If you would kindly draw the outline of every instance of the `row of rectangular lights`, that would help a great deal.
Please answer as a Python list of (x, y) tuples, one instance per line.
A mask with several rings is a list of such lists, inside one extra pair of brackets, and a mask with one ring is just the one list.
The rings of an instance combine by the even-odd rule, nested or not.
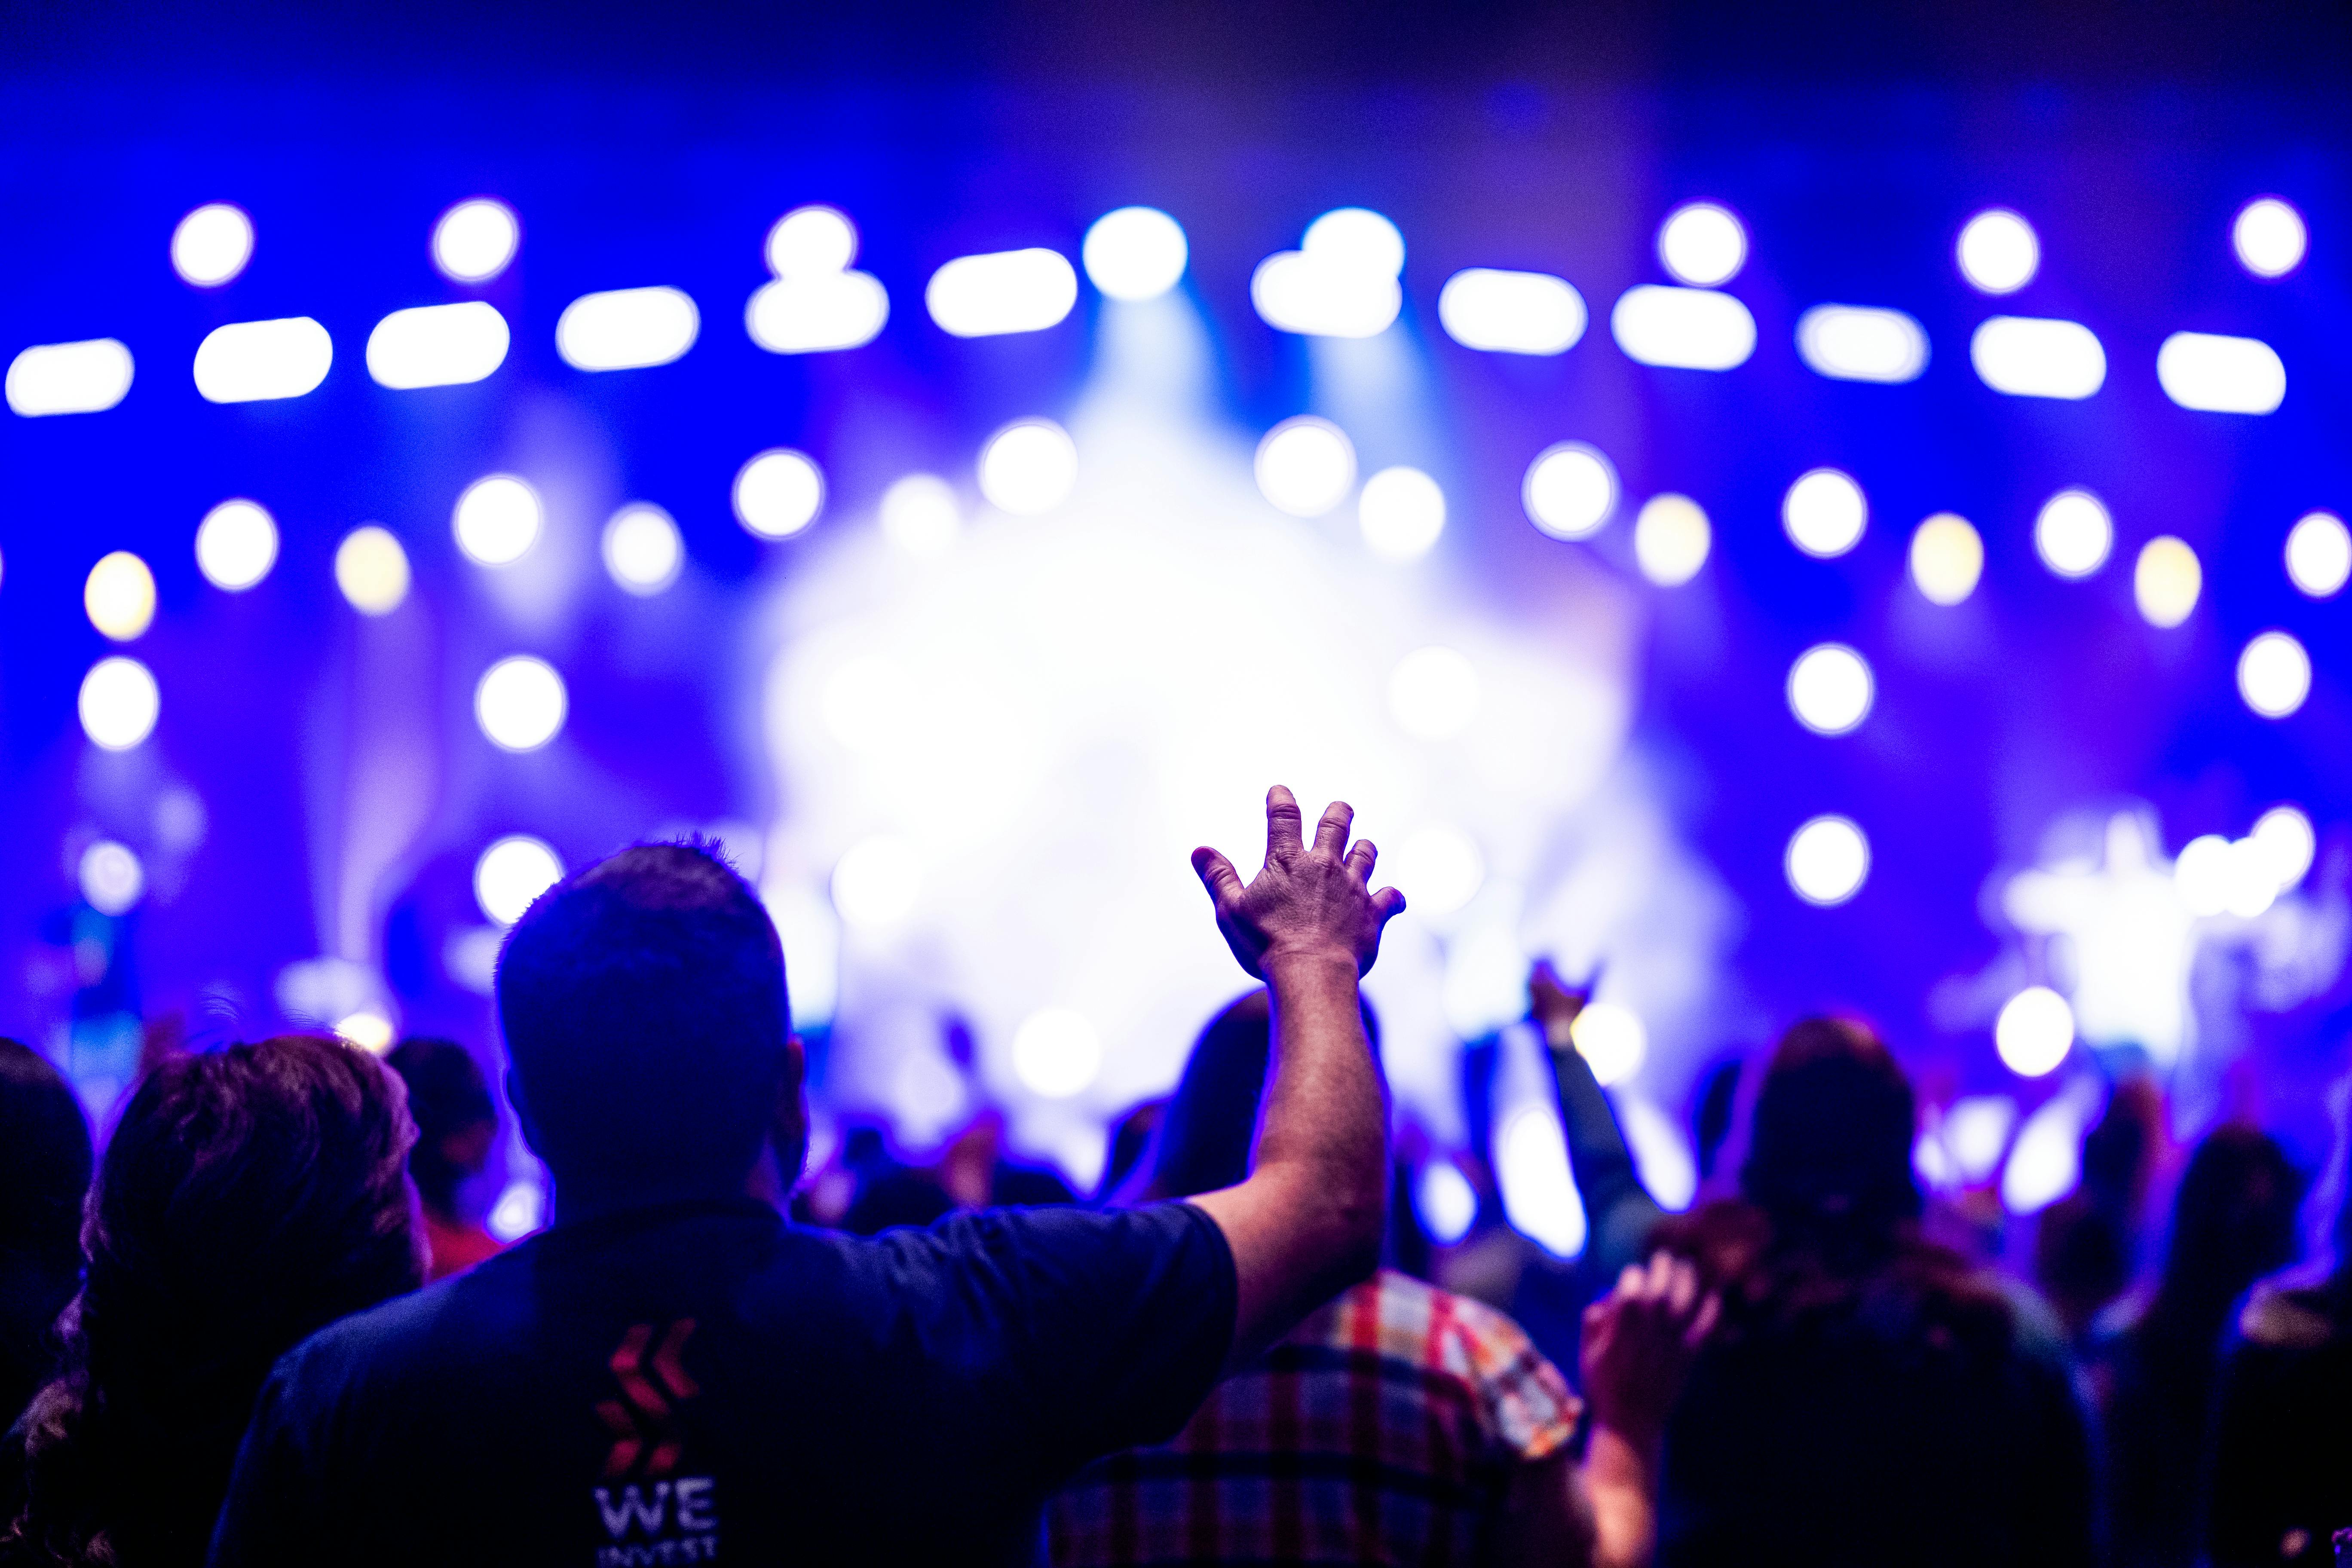
[[(1732, 214), (1711, 203), (1681, 207), (1661, 226), (1659, 256), (1679, 283), (1635, 285), (1610, 310), (1611, 334), (1627, 356), (1646, 365), (1720, 372), (1746, 363), (1757, 343), (1755, 318), (1738, 297), (1692, 281), (1726, 282), (1746, 260), (1746, 235)], [(1369, 337), (1388, 330), (1401, 313), (1404, 241), (1386, 217), (1346, 207), (1310, 224), (1298, 248), (1265, 258), (1250, 285), (1255, 311), (1276, 329), (1308, 336)], [(858, 237), (845, 215), (813, 205), (791, 212), (772, 227), (764, 251), (773, 277), (746, 304), (746, 331), (761, 347), (781, 353), (840, 351), (869, 343), (888, 320), (888, 295), (878, 279), (854, 268)], [(954, 258), (931, 275), (924, 297), (932, 321), (953, 336), (981, 337), (1043, 331), (1065, 321), (1077, 303), (1077, 273), (1059, 251), (1033, 247)], [(1556, 356), (1582, 339), (1590, 318), (1583, 298), (1568, 279), (1542, 272), (1475, 268), (1455, 272), (1439, 291), (1438, 319), (1454, 342), (1481, 352)], [(511, 342), (508, 321), (494, 305), (480, 300), (393, 310), (371, 331), (364, 356), (375, 382), (398, 390), (480, 382), (503, 364)], [(682, 289), (658, 286), (592, 292), (572, 301), (556, 325), (558, 353), (583, 372), (644, 368), (676, 362), (698, 341), (701, 312)], [(299, 397), (322, 384), (333, 362), (333, 342), (315, 319), (298, 317), (224, 324), (202, 340), (193, 367), (198, 392), (215, 404)], [(1988, 387), (2012, 395), (2082, 400), (2105, 385), (2107, 353), (2091, 329), (2070, 320), (2001, 314), (1984, 320), (1970, 336), (1970, 363)], [(1884, 307), (1822, 303), (1802, 313), (1795, 333), (1800, 357), (1825, 378), (1889, 384), (1916, 380), (1930, 359), (1927, 331), (1909, 313)], [(2158, 382), (2175, 404), (2195, 410), (2267, 415), (2284, 401), (2285, 368), (2270, 345), (2252, 338), (2179, 331), (2157, 353)], [(131, 350), (112, 338), (28, 347), (14, 358), (5, 381), (7, 404), (23, 416), (105, 411), (126, 396), (134, 374)], [(1125, 207), (1089, 228), (1081, 259), (1098, 289), (1114, 300), (1149, 300), (1176, 286), (1189, 260), (1181, 226), (1156, 208)], [(2021, 217), (1998, 210), (1970, 223), (1958, 251), (1963, 271), (1982, 292), (2012, 292), (2038, 266), (2039, 247)], [(503, 268), (520, 237), (509, 214), (489, 274), (442, 260), (451, 278), (475, 281)], [(190, 216), (184, 233), (206, 213), (236, 213), (233, 277), (251, 251), (251, 226), (235, 208), (215, 205)], [(461, 203), (436, 232), (437, 258), (455, 217), (498, 203)], [(222, 267), (209, 260), (183, 275), (203, 282)]]

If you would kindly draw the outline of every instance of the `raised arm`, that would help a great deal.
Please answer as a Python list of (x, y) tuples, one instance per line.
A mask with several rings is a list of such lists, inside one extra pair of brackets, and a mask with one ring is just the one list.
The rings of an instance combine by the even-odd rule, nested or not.
[(1601, 1282), (1613, 1280), (1623, 1267), (1644, 1258), (1654, 1228), (1664, 1212), (1642, 1184), (1627, 1141), (1604, 1092), (1573, 1039), (1573, 1025), (1590, 999), (1590, 986), (1570, 986), (1562, 982), (1548, 961), (1538, 961), (1529, 979), (1530, 1016), (1543, 1036), (1552, 1071), (1571, 1170), (1591, 1227), (1583, 1266)]
[(1300, 809), (1288, 789), (1277, 785), (1268, 793), (1265, 866), (1246, 886), (1223, 854), (1204, 846), (1192, 858), (1215, 906), (1218, 924), (1244, 969), (1267, 983), (1272, 1003), (1273, 1063), (1251, 1174), (1240, 1184), (1192, 1200), (1219, 1225), (1234, 1254), (1238, 1278), (1237, 1314), (1231, 1363), (1242, 1363), (1288, 1331), (1306, 1313), (1376, 1267), (1384, 1222), (1388, 1173), (1386, 1096), (1362, 1025), (1357, 982), (1376, 958), (1381, 928), (1404, 904), (1396, 889), (1370, 890), (1376, 849), (1368, 840), (1348, 847), (1352, 809), (1336, 802), (1322, 815), (1312, 845), (1304, 842)]

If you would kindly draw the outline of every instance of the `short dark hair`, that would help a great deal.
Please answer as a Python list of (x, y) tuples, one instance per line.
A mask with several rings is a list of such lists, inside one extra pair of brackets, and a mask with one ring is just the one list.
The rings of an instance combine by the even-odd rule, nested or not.
[(513, 1066), (513, 1093), (530, 1142), (553, 1171), (559, 1188), (614, 1194), (741, 1181), (758, 1156), (773, 1110), (788, 1031), (789, 1006), (781, 942), (766, 911), (746, 882), (701, 842), (637, 845), (596, 864), (541, 896), (507, 937), (496, 976), (497, 1005)]
[(413, 1132), (400, 1080), (370, 1056), (333, 1039), (285, 1037), (206, 1054), (167, 1056), (142, 1077), (127, 1103), (100, 1163), (84, 1231), (88, 1279), (67, 1316), (64, 1369), (25, 1413), (25, 1510), (0, 1530), (0, 1559), (84, 1563), (200, 1562), (256, 1395), (273, 1361), (327, 1323), (417, 1286), (422, 1269), (404, 1162)]

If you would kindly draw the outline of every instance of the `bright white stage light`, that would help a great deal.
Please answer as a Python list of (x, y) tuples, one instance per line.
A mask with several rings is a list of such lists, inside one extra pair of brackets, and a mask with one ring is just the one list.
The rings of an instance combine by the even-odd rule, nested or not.
[(1982, 574), (1984, 555), (1981, 538), (1972, 524), (1954, 513), (1938, 513), (1923, 521), (1913, 536), (1908, 553), (1909, 573), (1917, 590), (1933, 604), (1948, 606), (1961, 604), (1973, 593)]
[(1787, 698), (1792, 713), (1806, 729), (1826, 736), (1844, 735), (1858, 728), (1870, 712), (1874, 698), (1874, 679), (1869, 665), (1859, 652), (1844, 645), (1831, 643), (1810, 648), (1792, 664), (1787, 684)]
[(298, 317), (228, 324), (213, 330), (199, 344), (192, 369), (199, 395), (216, 404), (282, 399), (306, 395), (321, 384), (332, 363), (332, 342), (324, 327), (309, 317)]
[(1475, 350), (1536, 355), (1558, 355), (1581, 339), (1588, 323), (1588, 310), (1581, 296), (1566, 279), (1546, 273), (1472, 268), (1454, 274), (1441, 289), (1438, 306), (1441, 323), (1455, 342)]
[(858, 237), (854, 223), (840, 210), (824, 205), (809, 205), (786, 213), (771, 227), (763, 246), (763, 257), (772, 273), (780, 278), (809, 277), (840, 272), (850, 266), (857, 255)]
[(1254, 463), (1259, 491), (1277, 509), (1295, 517), (1313, 517), (1326, 514), (1343, 501), (1354, 481), (1357, 459), (1350, 441), (1336, 425), (1313, 416), (1300, 416), (1280, 422), (1260, 442)]
[(1404, 732), (1425, 741), (1444, 740), (1465, 731), (1475, 719), (1482, 694), (1476, 670), (1467, 658), (1453, 648), (1432, 646), (1407, 654), (1394, 666), (1388, 690), (1391, 715)]
[(756, 291), (746, 308), (746, 328), (755, 342), (771, 352), (783, 353), (838, 351), (860, 347), (877, 335), (888, 318), (887, 290), (871, 274), (849, 269), (857, 251), (857, 232), (846, 216), (829, 206), (811, 205), (790, 211), (771, 228), (765, 246), (766, 260), (778, 279)]
[(1358, 500), (1360, 526), (1367, 547), (1383, 561), (1404, 562), (1419, 558), (1434, 546), (1446, 521), (1445, 499), (1441, 489), (1426, 472), (1402, 465), (1383, 469), (1367, 479)]
[(2316, 835), (2308, 816), (2294, 805), (2279, 805), (2259, 816), (2249, 837), (2260, 860), (2276, 888), (2283, 891), (2300, 884), (2315, 860)]
[(519, 560), (535, 543), (543, 525), (543, 510), (538, 494), (525, 481), (512, 475), (493, 474), (472, 483), (461, 493), (453, 510), (453, 532), (462, 552), (478, 565), (502, 566)]
[(888, 319), (888, 298), (884, 286), (868, 273), (855, 270), (782, 279), (764, 285), (752, 296), (746, 311), (747, 331), (755, 342), (771, 353), (790, 353), (842, 351), (861, 347), (877, 337)]
[(251, 500), (235, 499), (221, 502), (205, 515), (195, 534), (194, 552), (200, 570), (209, 583), (230, 593), (251, 589), (267, 577), (277, 558), (279, 544), (278, 531), (268, 511)]
[(2073, 1010), (2063, 995), (2046, 986), (2033, 985), (2016, 994), (2001, 1007), (1995, 1024), (1995, 1044), (2000, 1058), (2011, 1070), (2027, 1079), (2043, 1077), (2063, 1063), (2076, 1037)]
[(2273, 412), (2283, 401), (2287, 381), (2283, 363), (2275, 351), (2257, 339), (2182, 331), (2170, 334), (2160, 347), (2158, 358), (2158, 377), (2168, 396), (2179, 405), (2191, 410), (2263, 415)]
[(1250, 295), (1261, 319), (1279, 330), (1307, 335), (1355, 338), (1375, 336), (1393, 323), (1402, 305), (1399, 279), (1405, 256), (1402, 236), (1386, 217), (1364, 208), (1342, 208), (1323, 215), (1306, 229), (1300, 250), (1276, 253), (1262, 261), (1253, 274)]
[(1583, 442), (1567, 441), (1545, 448), (1531, 464), (1523, 481), (1522, 505), (1538, 530), (1551, 537), (1570, 541), (1583, 540), (1597, 532), (1613, 515), (1621, 494), (1615, 468), (1599, 449)]
[(12, 411), (22, 416), (97, 412), (112, 408), (126, 395), (133, 378), (133, 362), (128, 348), (119, 341), (110, 338), (26, 347), (12, 360), (5, 379), (5, 398)]
[(1032, 1014), (1015, 1029), (1012, 1056), (1015, 1077), (1032, 1092), (1047, 1099), (1067, 1099), (1079, 1093), (1095, 1082), (1104, 1057), (1098, 1035), (1090, 1021), (1073, 1009), (1055, 1006)]
[(1587, 1239), (1588, 1219), (1574, 1184), (1558, 1115), (1550, 1106), (1538, 1102), (1525, 1105), (1507, 1118), (1496, 1137), (1496, 1180), (1511, 1226), (1558, 1257), (1573, 1257), (1581, 1251)]
[(2267, 718), (2281, 719), (2294, 714), (2309, 696), (2313, 670), (2307, 653), (2296, 639), (2284, 631), (2271, 630), (2256, 635), (2242, 650), (2237, 665), (2237, 680), (2242, 698), (2255, 713)]
[(961, 508), (952, 488), (942, 478), (929, 474), (912, 474), (895, 481), (884, 494), (879, 508), (880, 527), (888, 542), (904, 553), (919, 559), (934, 559), (951, 549), (962, 525)]
[(562, 880), (565, 870), (554, 849), (541, 839), (527, 835), (509, 835), (494, 841), (478, 856), (473, 874), (473, 890), (480, 911), (494, 926), (509, 927), (520, 919), (541, 895)]
[(2192, 915), (2209, 917), (2221, 914), (2228, 905), (2231, 878), (2231, 841), (2221, 835), (2207, 834), (2189, 840), (2175, 858), (2173, 880), (2183, 903)]
[(115, 840), (100, 840), (89, 846), (78, 859), (77, 880), (84, 900), (101, 915), (117, 916), (126, 913), (138, 903), (145, 889), (144, 868), (134, 851)]
[(1381, 214), (1362, 207), (1346, 207), (1327, 212), (1308, 226), (1302, 237), (1302, 248), (1306, 253), (1340, 268), (1399, 278), (1406, 255), (1402, 237), (1392, 222)]
[(1970, 340), (1970, 361), (1986, 386), (2011, 395), (2078, 400), (2091, 396), (2103, 387), (2107, 362), (2096, 335), (2078, 322), (2052, 319), (1993, 316), (1979, 325)]
[(2134, 597), (2141, 616), (2153, 626), (2168, 629), (2183, 624), (2193, 611), (2201, 593), (2201, 567), (2192, 548), (2178, 538), (2167, 535), (2149, 541), (2139, 552), (2134, 573)]
[(602, 534), (601, 553), (611, 580), (628, 593), (643, 597), (659, 594), (674, 584), (682, 571), (684, 557), (682, 539), (674, 520), (662, 509), (649, 503), (636, 502), (621, 507), (608, 521)]
[(1865, 530), (1868, 513), (1866, 500), (1858, 484), (1849, 475), (1830, 467), (1810, 470), (1793, 482), (1784, 496), (1781, 510), (1785, 533), (1802, 552), (1826, 560), (1844, 554), (1858, 543)]
[(2266, 196), (2254, 199), (2239, 212), (2231, 227), (2232, 247), (2239, 261), (2251, 274), (2265, 279), (2280, 278), (2294, 270), (2303, 261), (2307, 247), (2307, 232), (2302, 216), (2291, 205), (2277, 197)]
[(1791, 837), (1784, 856), (1784, 873), (1793, 891), (1805, 901), (1823, 908), (1843, 904), (1857, 894), (1866, 879), (1870, 864), (1869, 844), (1860, 826), (1848, 818), (1832, 814), (1807, 820)]
[(1382, 856), (1381, 873), (1384, 880), (1397, 887), (1419, 917), (1439, 918), (1458, 912), (1476, 895), (1486, 879), (1486, 864), (1476, 843), (1457, 827), (1437, 824), (1413, 833)]
[(199, 288), (217, 288), (236, 279), (249, 263), (255, 245), (255, 232), (248, 216), (234, 205), (216, 202), (194, 208), (175, 226), (171, 244), (171, 259), (175, 271), (185, 281)]
[(115, 642), (130, 642), (143, 635), (152, 623), (156, 606), (156, 591), (152, 574), (141, 557), (127, 551), (114, 551), (100, 558), (85, 578), (84, 606), (92, 626)]
[(436, 223), (431, 237), (431, 252), (436, 268), (450, 279), (463, 283), (480, 283), (495, 278), (509, 265), (520, 247), (520, 225), (513, 212), (500, 201), (485, 197), (464, 200), (449, 207)]
[(864, 839), (845, 852), (836, 863), (829, 885), (835, 909), (845, 925), (865, 930), (883, 930), (898, 924), (912, 911), (921, 892), (922, 865), (915, 847), (901, 839), (886, 835)]
[(2055, 574), (2067, 579), (2079, 579), (2095, 574), (2105, 564), (2113, 548), (2114, 530), (2109, 510), (2095, 494), (2078, 488), (2069, 488), (2055, 494), (2038, 512), (2034, 532), (2035, 549), (2045, 565)]
[(544, 747), (561, 731), (568, 712), (568, 694), (560, 674), (545, 661), (529, 655), (512, 655), (498, 660), (479, 678), (475, 695), (475, 712), (482, 733), (499, 748), (511, 752), (529, 752)]
[(1710, 289), (1729, 280), (1743, 266), (1748, 255), (1748, 237), (1738, 219), (1724, 206), (1709, 202), (1693, 202), (1677, 208), (1662, 223), (1655, 246), (1662, 265), (1678, 282)]
[(482, 380), (501, 366), (509, 346), (510, 333), (505, 319), (493, 306), (480, 300), (395, 310), (382, 319), (371, 333), (366, 347), (366, 361), (372, 378), (387, 388), (404, 389), (469, 384)]
[(926, 306), (934, 321), (950, 334), (966, 338), (1043, 331), (1062, 322), (1075, 306), (1077, 292), (1076, 275), (1066, 258), (1049, 248), (1031, 248), (962, 257), (947, 262), (933, 274), (925, 290)]
[(1652, 497), (1637, 513), (1634, 528), (1634, 550), (1640, 569), (1651, 582), (1664, 588), (1685, 584), (1702, 569), (1711, 550), (1711, 525), (1704, 510), (1687, 496), (1669, 493)]
[(2081, 1180), (2081, 1149), (2086, 1131), (2105, 1100), (2095, 1079), (2081, 1078), (2036, 1109), (2020, 1130), (2002, 1171), (2000, 1186), (2002, 1205), (2011, 1215), (2031, 1215), (2074, 1192)]
[(152, 732), (160, 714), (160, 691), (154, 678), (145, 666), (129, 657), (112, 656), (99, 660), (85, 676), (79, 691), (78, 712), (84, 733), (95, 744), (109, 751), (123, 751), (137, 746)]
[(1609, 1002), (1592, 1002), (1580, 1011), (1570, 1026), (1570, 1039), (1602, 1087), (1611, 1087), (1633, 1078), (1646, 1058), (1646, 1029), (1640, 1016), (1625, 1006)]
[(2250, 912), (2257, 914), (2266, 908), (2278, 890), (2259, 851), (2250, 858), (2241, 858), (2238, 846), (2221, 835), (2210, 834), (2198, 837), (2183, 847), (2174, 864), (2174, 885), (2184, 907), (2193, 915), (2208, 919), (2232, 911), (2249, 903), (2246, 872), (2251, 869), (2260, 886), (2252, 890), (2259, 896)]
[(1477, 1196), (1467, 1179), (1450, 1160), (1438, 1158), (1425, 1163), (1415, 1184), (1415, 1205), (1426, 1233), (1440, 1246), (1454, 1246), (1466, 1236), (1476, 1218)]
[(334, 1024), (333, 1032), (347, 1045), (374, 1055), (382, 1055), (393, 1046), (396, 1032), (394, 1023), (379, 1010), (364, 1009), (345, 1016)]
[(1922, 325), (1913, 317), (1896, 310), (1825, 303), (1807, 310), (1799, 320), (1795, 340), (1801, 358), (1816, 373), (1831, 379), (1900, 384), (1917, 379), (1929, 363), (1929, 343)]
[(1188, 243), (1181, 226), (1166, 213), (1149, 206), (1130, 205), (1106, 214), (1087, 228), (1080, 258), (1089, 279), (1105, 296), (1123, 301), (1141, 301), (1158, 298), (1175, 287), (1183, 276), (1189, 258)]
[(772, 540), (786, 538), (801, 532), (814, 521), (824, 501), (824, 479), (813, 458), (790, 448), (773, 448), (756, 455), (740, 469), (732, 488), (732, 507), (740, 524), (755, 536)]
[(1957, 263), (1967, 280), (1980, 292), (1995, 295), (2012, 293), (2031, 281), (2038, 270), (2040, 257), (2039, 240), (2028, 221), (2013, 211), (1995, 208), (1981, 212), (1970, 219), (1961, 231), (1956, 247)]
[(1613, 307), (1611, 322), (1612, 335), (1624, 353), (1639, 363), (1657, 366), (1726, 372), (1748, 361), (1755, 347), (1755, 323), (1747, 307), (1734, 296), (1704, 289), (1643, 285), (1627, 290)]
[(2335, 595), (2352, 576), (2352, 533), (2340, 519), (2326, 511), (2314, 511), (2301, 518), (2290, 531), (2284, 552), (2287, 574), (2297, 589), (2310, 598), (2322, 599)]
[(373, 617), (387, 615), (405, 601), (411, 583), (411, 572), (405, 553), (395, 536), (376, 524), (365, 524), (350, 532), (337, 548), (333, 569), (339, 589), (354, 608)]
[(1067, 499), (1076, 488), (1078, 464), (1076, 447), (1066, 430), (1051, 420), (1034, 418), (1016, 421), (995, 433), (983, 447), (978, 466), (978, 483), (984, 497), (1001, 510), (1016, 515), (1039, 515), (1053, 510)]
[(590, 293), (574, 300), (560, 316), (556, 332), (557, 351), (568, 364), (583, 371), (605, 371), (658, 366), (675, 362), (691, 348), (698, 336), (699, 312), (692, 298), (681, 290), (663, 285)]

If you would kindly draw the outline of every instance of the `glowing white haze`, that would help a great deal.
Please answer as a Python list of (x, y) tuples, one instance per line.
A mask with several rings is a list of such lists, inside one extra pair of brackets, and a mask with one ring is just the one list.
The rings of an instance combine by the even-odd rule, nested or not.
[[(1585, 964), (1605, 936), (1647, 909), (1657, 942), (1631, 946), (1617, 974), (1659, 1048), (1690, 1039), (1694, 955), (1718, 928), (1715, 885), (1661, 828), (1646, 791), (1604, 787), (1624, 746), (1633, 590), (1600, 582), (1541, 627), (1514, 624), (1433, 563), (1402, 572), (1367, 552), (1352, 530), (1287, 523), (1256, 494), (1254, 433), (1220, 427), (1201, 409), (1209, 350), (1190, 303), (1175, 293), (1122, 310), (1102, 333), (1095, 381), (1067, 426), (1086, 461), (1062, 504), (1031, 516), (982, 509), (956, 534), (951, 571), (908, 555), (879, 527), (825, 531), (776, 587), (763, 712), (778, 799), (791, 804), (768, 841), (761, 892), (787, 921), (795, 989), (823, 987), (838, 942), (835, 1091), (849, 1105), (893, 1107), (901, 1064), (938, 1051), (938, 1010), (951, 1005), (973, 1022), (986, 1089), (1009, 1104), (1014, 1142), (1080, 1167), (1099, 1160), (1102, 1119), (1170, 1086), (1193, 1031), (1247, 983), (1218, 939), (1187, 856), (1210, 842), (1253, 875), (1263, 844), (1265, 787), (1286, 783), (1313, 813), (1343, 795), (1358, 808), (1358, 832), (1400, 852), (1381, 878), (1453, 910), (1444, 942), (1420, 908), (1392, 925), (1371, 982), (1397, 1093), (1443, 1129), (1457, 1126), (1454, 1032), (1522, 1011), (1528, 952)], [(1391, 706), (1400, 662), (1427, 648), (1449, 649), (1475, 672), (1475, 703), (1430, 725), (1418, 706)], [(1084, 1018), (1101, 1051), (1042, 1049), (1033, 1020), (1050, 1010)], [(1547, 864), (1564, 823), (1606, 810), (1627, 826)]]

